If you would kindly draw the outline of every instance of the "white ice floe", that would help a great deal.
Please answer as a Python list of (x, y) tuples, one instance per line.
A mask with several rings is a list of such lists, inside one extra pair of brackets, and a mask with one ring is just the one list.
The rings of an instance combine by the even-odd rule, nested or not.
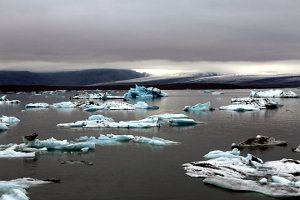
[(192, 119), (188, 119), (186, 115), (182, 114), (173, 114), (165, 113), (167, 114), (153, 115), (151, 116), (140, 120), (122, 121), (116, 122), (111, 118), (96, 115), (90, 119), (86, 120), (82, 120), (74, 122), (68, 123), (60, 123), (56, 125), (59, 127), (73, 127), (94, 128), (145, 128), (158, 127), (162, 125), (160, 124), (166, 123), (170, 124), (172, 126), (178, 126), (196, 124), (200, 122), (197, 122)]
[(145, 88), (147, 87), (141, 86), (136, 85), (136, 87), (134, 88), (130, 88), (130, 90), (126, 93), (125, 93), (123, 97), (126, 99), (131, 98), (139, 98), (143, 99), (152, 98), (167, 97), (168, 95), (168, 94), (164, 92), (157, 88), (151, 87)]
[(4, 96), (0, 97), (0, 103), (15, 104), (21, 103), (20, 102), (20, 100), (10, 100), (5, 97), (8, 95), (2, 95)]
[(48, 181), (44, 181), (30, 178), (18, 178), (20, 179), (16, 179), (8, 181), (0, 181), (0, 199), (3, 200), (29, 200), (26, 189), (27, 189), (33, 186), (37, 186), (43, 184), (47, 184), (52, 183)]
[(47, 150), (54, 150), (73, 151), (80, 151), (84, 148), (89, 148), (87, 149), (91, 150), (95, 149), (95, 145), (91, 143), (85, 142), (70, 142), (66, 140), (58, 140), (52, 137), (53, 138), (45, 139), (47, 140), (42, 140), (36, 139), (32, 141), (26, 141), (26, 146), (29, 147), (40, 149), (43, 148), (47, 148)]
[(300, 196), (300, 178), (296, 175), (300, 173), (300, 160), (286, 159), (264, 162), (260, 159), (250, 154), (245, 157), (241, 156), (238, 150), (234, 150), (225, 152), (217, 150), (216, 151), (212, 151), (204, 156), (210, 160), (205, 161), (201, 161), (183, 164), (184, 169), (186, 170), (186, 174), (192, 177), (200, 177), (205, 178), (204, 182), (220, 187), (228, 189), (246, 191), (253, 191), (262, 193), (266, 195), (277, 197)]
[(235, 103), (249, 105), (253, 105), (261, 109), (267, 109), (278, 108), (280, 106), (277, 102), (272, 99), (268, 98), (258, 98), (248, 97), (245, 97), (241, 98), (232, 98), (231, 101), (233, 103)]
[(256, 91), (252, 90), (250, 93), (250, 97), (261, 98), (297, 98), (300, 96), (291, 90), (286, 92), (282, 90), (276, 89), (277, 90), (260, 91)]
[(248, 106), (247, 104), (233, 103), (233, 104), (226, 106), (222, 106), (218, 109), (222, 110), (226, 110), (237, 111), (241, 112), (248, 111), (257, 111), (261, 109), (258, 106), (250, 104)]
[(5, 123), (0, 122), (0, 131), (8, 130), (8, 125), (9, 124)]
[(19, 146), (17, 145), (13, 145), (11, 146), (7, 146), (9, 147), (0, 150), (0, 158), (31, 158), (35, 157), (35, 152), (28, 152), (30, 153), (25, 152), (21, 152), (14, 150)]
[(185, 106), (183, 110), (187, 112), (191, 112), (202, 111), (209, 111), (211, 109), (210, 104), (211, 104), (209, 100), (208, 102), (204, 103), (199, 103), (193, 106)]
[(138, 101), (135, 105), (134, 103), (134, 107), (137, 109), (159, 109), (159, 107), (157, 106), (149, 106), (146, 102), (142, 101)]
[(76, 106), (76, 104), (70, 101), (67, 101), (63, 102), (55, 103), (52, 105), (56, 108), (75, 108)]
[(112, 134), (102, 135), (102, 134), (98, 137), (90, 137), (84, 136), (77, 139), (79, 141), (83, 141), (93, 143), (97, 145), (106, 145), (117, 144), (127, 142), (132, 142), (150, 145), (160, 146), (164, 146), (178, 144), (180, 143), (156, 137), (148, 138), (143, 136), (123, 135), (116, 135)]
[(82, 106), (84, 109), (84, 111), (93, 112), (99, 110), (135, 110), (135, 106), (131, 104), (125, 102), (117, 101), (106, 101), (108, 102), (93, 104), (87, 104)]
[(300, 152), (300, 144), (297, 148), (293, 148), (292, 151), (296, 152)]
[(5, 123), (12, 125), (16, 124), (20, 122), (20, 120), (16, 117), (11, 116), (11, 117), (3, 115), (2, 116), (1, 118), (0, 116), (0, 122)]
[(26, 109), (35, 108), (49, 108), (49, 104), (47, 103), (28, 103), (30, 104), (26, 104), (25, 107)]

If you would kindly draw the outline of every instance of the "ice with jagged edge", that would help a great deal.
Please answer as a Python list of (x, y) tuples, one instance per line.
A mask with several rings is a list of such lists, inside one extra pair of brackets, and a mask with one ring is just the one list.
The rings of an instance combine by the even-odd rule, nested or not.
[(47, 103), (42, 103), (44, 102), (40, 103), (29, 103), (25, 105), (26, 110), (27, 109), (34, 108), (49, 108), (50, 105)]
[(53, 107), (60, 109), (61, 107), (62, 109), (67, 108), (74, 108), (78, 106), (74, 103), (70, 101), (65, 101), (63, 102), (55, 103), (54, 102)]
[(8, 116), (2, 115), (2, 117), (0, 117), (0, 122), (9, 124), (10, 125), (14, 125), (20, 122), (20, 121), (21, 120), (16, 117), (12, 116)]
[(4, 96), (0, 97), (0, 103), (16, 104), (20, 103), (20, 100), (10, 100), (6, 98), (8, 96), (6, 95), (2, 95)]
[(168, 95), (168, 94), (164, 92), (157, 88), (153, 87), (149, 87), (147, 88), (143, 86), (139, 86), (137, 84), (135, 88), (130, 88), (130, 90), (126, 93), (123, 95), (124, 99), (137, 98), (143, 99), (152, 98), (167, 97)]
[(296, 148), (291, 149), (295, 152), (299, 152), (300, 154), (300, 145)]
[(31, 178), (18, 178), (20, 179), (15, 179), (8, 181), (0, 181), (0, 199), (3, 200), (29, 200), (29, 198), (27, 195), (27, 191), (25, 191), (31, 187), (40, 185), (44, 184), (48, 184), (52, 182), (46, 181), (44, 181)]
[(220, 107), (219, 110), (225, 110), (236, 111), (240, 112), (249, 111), (256, 111), (260, 110), (259, 106), (251, 104), (244, 104), (236, 102), (237, 103), (232, 103), (231, 105), (223, 106)]
[(8, 145), (1, 145), (0, 148), (0, 158), (34, 158), (35, 156), (35, 152), (22, 152), (15, 150), (17, 149), (19, 145), (15, 144), (12, 144)]
[(244, 97), (240, 98), (232, 98), (231, 101), (232, 103), (236, 103), (248, 105), (253, 105), (258, 108), (261, 109), (278, 108), (280, 106), (278, 102), (274, 101), (273, 99), (267, 98), (261, 98), (247, 97)]
[(211, 107), (210, 106), (211, 104), (209, 100), (208, 102), (204, 103), (199, 103), (193, 106), (185, 106), (183, 110), (187, 112), (191, 112), (202, 111), (209, 111)]
[(257, 91), (251, 90), (250, 95), (250, 97), (261, 98), (299, 98), (299, 95), (292, 91), (291, 90), (286, 92), (286, 91), (281, 90), (277, 89), (275, 90), (259, 91)]
[(210, 159), (206, 161), (200, 161), (183, 164), (183, 168), (186, 170), (186, 174), (192, 177), (202, 177), (204, 182), (210, 184), (223, 188), (240, 191), (250, 191), (259, 192), (269, 196), (278, 197), (300, 196), (300, 177), (296, 175), (300, 173), (300, 161), (291, 159), (283, 159), (275, 161), (270, 161), (264, 162), (260, 159), (250, 154), (245, 157), (241, 156), (238, 149), (234, 149), (231, 151), (221, 151), (219, 150), (211, 151), (203, 157)]
[(84, 108), (84, 111), (93, 112), (99, 110), (134, 110), (137, 108), (132, 104), (128, 103), (119, 101), (106, 101), (108, 102), (93, 104), (87, 104), (82, 106), (80, 106)]
[(161, 126), (162, 123), (167, 123), (173, 126), (178, 126), (195, 124), (199, 123), (192, 119), (188, 119), (187, 115), (181, 114), (176, 114), (164, 113), (166, 114), (154, 115), (150, 116), (146, 118), (140, 120), (122, 121), (116, 122), (111, 118), (105, 117), (101, 115), (98, 119), (91, 116), (88, 120), (82, 120), (74, 122), (66, 123), (60, 123), (56, 125), (59, 127), (69, 127), (98, 128), (146, 128), (157, 127)]
[(101, 134), (100, 135), (99, 137), (90, 136), (92, 137), (83, 136), (77, 139), (77, 141), (81, 141), (93, 143), (97, 145), (105, 145), (118, 144), (126, 142), (132, 142), (144, 144), (160, 146), (164, 146), (178, 144), (180, 143), (169, 140), (166, 140), (162, 138), (154, 137), (150, 138), (142, 136), (124, 135), (119, 135), (109, 134), (105, 135)]

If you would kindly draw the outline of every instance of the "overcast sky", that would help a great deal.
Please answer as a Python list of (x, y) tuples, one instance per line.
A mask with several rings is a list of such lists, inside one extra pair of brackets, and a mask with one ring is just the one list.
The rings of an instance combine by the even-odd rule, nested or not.
[(260, 73), (264, 72), (285, 73), (300, 73), (300, 0), (294, 0), (131, 0), (0, 0), (0, 69), (56, 70), (96, 68), (105, 68), (109, 67), (139, 69), (163, 69), (189, 71), (216, 71), (230, 73)]

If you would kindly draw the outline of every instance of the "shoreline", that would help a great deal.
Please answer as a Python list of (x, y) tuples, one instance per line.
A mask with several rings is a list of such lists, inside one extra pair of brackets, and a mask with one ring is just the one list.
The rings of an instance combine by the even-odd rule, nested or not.
[[(252, 85), (245, 85), (223, 84), (216, 84), (212, 83), (202, 84), (204, 83), (198, 84), (187, 84), (181, 83), (183, 84), (177, 83), (179, 84), (140, 84), (146, 87), (152, 86), (158, 88), (162, 90), (174, 90), (197, 89), (261, 89), (284, 88), (296, 88), (300, 85), (290, 84), (280, 84), (276, 85), (276, 84)], [(59, 86), (37, 85), (0, 85), (0, 92), (22, 92), (43, 91), (66, 90), (123, 90), (128, 90), (132, 87), (135, 87), (135, 84), (105, 85), (96, 86)]]

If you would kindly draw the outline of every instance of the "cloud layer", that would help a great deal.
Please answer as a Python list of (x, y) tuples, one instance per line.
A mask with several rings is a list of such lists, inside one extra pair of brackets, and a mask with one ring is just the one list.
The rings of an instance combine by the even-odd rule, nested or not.
[[(14, 0), (2, 0), (0, 4), (0, 69), (7, 68), (14, 69), (32, 67), (37, 64), (42, 71), (48, 65), (57, 70), (70, 69), (76, 65), (84, 67), (106, 67), (107, 63), (119, 63), (118, 67), (122, 67), (122, 62), (152, 61), (164, 60), (172, 63), (191, 62), (235, 62), (239, 61), (260, 62), (268, 62), (290, 60), (300, 60), (300, 28), (299, 24), (300, 14), (300, 1), (294, 0), (247, 0), (243, 1), (237, 0), (188, 0), (184, 1), (162, 0), (92, 0), (88, 1), (76, 0), (28, 0), (24, 1)], [(47, 65), (38, 65), (38, 63), (47, 63)], [(196, 68), (202, 70), (201, 65)]]

